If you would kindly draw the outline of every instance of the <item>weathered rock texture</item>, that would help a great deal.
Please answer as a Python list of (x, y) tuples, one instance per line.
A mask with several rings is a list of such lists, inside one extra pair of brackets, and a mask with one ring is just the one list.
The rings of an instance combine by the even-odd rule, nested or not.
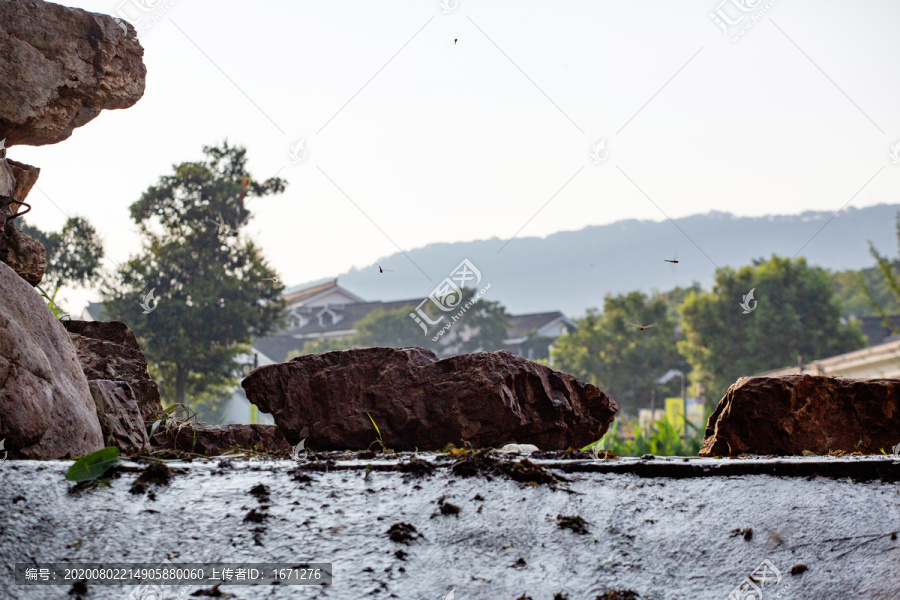
[(289, 453), (291, 449), (282, 432), (274, 425), (213, 425), (187, 424), (180, 428), (176, 427), (169, 429), (160, 428), (151, 441), (154, 448), (158, 449), (163, 448), (207, 455), (219, 455), (230, 451), (241, 450), (279, 454)]
[(24, 279), (32, 285), (38, 285), (43, 277), (46, 265), (44, 248), (40, 243), (15, 228), (14, 221), (17, 215), (27, 212), (29, 206), (23, 202), (39, 177), (40, 169), (32, 166), (5, 159), (5, 149), (0, 149), (0, 261), (5, 262)]
[(150, 423), (161, 417), (163, 411), (157, 386), (148, 373), (147, 363), (134, 334), (124, 323), (116, 322), (82, 321), (68, 320), (63, 322), (77, 351), (78, 359), (88, 380), (108, 380), (127, 384), (131, 389), (144, 421)]
[(103, 448), (103, 438), (94, 403), (73, 346), (66, 331), (34, 289), (5, 264), (0, 263), (0, 439), (6, 439), (5, 447), (14, 456), (49, 459), (86, 454)]
[(497, 446), (512, 442), (534, 444), (543, 450), (582, 446), (602, 437), (619, 407), (597, 387), (505, 351), (475, 353), (439, 360), (433, 352), (419, 348), (368, 348), (297, 357), (290, 362), (258, 368), (241, 383), (250, 401), (272, 416), (291, 444), (306, 438), (306, 447), (318, 450), (368, 448), (377, 435), (367, 413), (374, 419), (388, 448), (399, 450), (436, 450), (451, 442), (458, 445), (468, 442), (477, 447)]
[(74, 129), (92, 120), (104, 109), (120, 109), (130, 107), (140, 99), (144, 92), (146, 72), (142, 59), (143, 51), (130, 24), (126, 34), (112, 17), (36, 0), (0, 0), (0, 139), (6, 138), (8, 147), (19, 144), (39, 145), (56, 143), (69, 137)]
[(115, 446), (124, 454), (148, 453), (150, 449), (147, 431), (131, 386), (125, 382), (106, 380), (89, 380), (89, 388), (97, 409), (97, 413), (106, 446)]
[(763, 377), (741, 378), (731, 386), (709, 419), (700, 456), (722, 456), (743, 454), (800, 455), (805, 451), (823, 455), (833, 451), (873, 453), (890, 452), (892, 447), (900, 442), (900, 379), (850, 379), (803, 375), (789, 375), (780, 377)]

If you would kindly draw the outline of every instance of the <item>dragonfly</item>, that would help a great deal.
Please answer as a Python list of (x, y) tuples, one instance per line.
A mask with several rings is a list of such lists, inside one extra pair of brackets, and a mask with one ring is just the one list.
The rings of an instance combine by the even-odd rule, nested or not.
[(658, 323), (653, 323), (649, 325), (642, 325), (638, 322), (634, 321), (636, 322), (628, 322), (628, 325), (634, 326), (638, 328), (641, 331), (654, 327), (658, 325)]
[(379, 271), (379, 273), (389, 272), (393, 272), (393, 270), (387, 269), (383, 269), (377, 262), (376, 265), (378, 267)]
[(664, 259), (664, 262), (670, 263), (672, 268), (673, 272), (675, 271), (675, 265), (679, 263), (678, 259), (677, 258), (677, 252), (675, 252), (673, 258), (674, 259)]

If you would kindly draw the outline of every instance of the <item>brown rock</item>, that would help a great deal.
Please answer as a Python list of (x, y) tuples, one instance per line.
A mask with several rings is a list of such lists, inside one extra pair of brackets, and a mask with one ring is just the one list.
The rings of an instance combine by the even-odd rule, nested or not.
[(127, 383), (132, 390), (144, 421), (150, 423), (160, 418), (163, 411), (157, 386), (148, 373), (147, 363), (134, 334), (123, 322), (108, 322), (67, 320), (62, 322), (69, 333), (76, 349), (81, 366), (88, 380), (109, 380)]
[(19, 144), (39, 145), (55, 143), (68, 138), (74, 129), (92, 120), (104, 109), (118, 109), (130, 107), (142, 97), (145, 88), (146, 68), (142, 61), (143, 51), (130, 25), (126, 25), (127, 34), (112, 17), (37, 0), (17, 1), (0, 0), (0, 139), (7, 138), (7, 146)]
[(370, 413), (381, 432), (385, 446), (398, 450), (437, 450), (451, 442), (458, 445), (468, 442), (477, 448), (515, 442), (533, 444), (544, 450), (583, 446), (602, 437), (613, 419), (618, 405), (595, 386), (505, 351), (468, 354), (439, 360), (433, 352), (420, 348), (367, 348), (298, 357), (287, 363), (265, 366), (256, 370), (241, 382), (248, 399), (271, 415), (291, 445), (305, 438), (307, 447), (319, 450), (342, 449), (365, 449), (376, 439), (376, 431), (366, 413)]
[[(42, 280), (46, 266), (45, 252), (42, 245), (16, 228), (14, 222), (16, 215), (26, 212), (29, 206), (23, 202), (39, 177), (40, 169), (18, 162), (4, 159), (0, 156), (0, 261), (5, 262), (24, 279), (34, 286), (38, 285)], [(11, 182), (11, 190), (3, 185)], [(0, 155), (5, 151), (0, 150)]]
[(221, 455), (233, 450), (247, 450), (270, 453), (281, 453), (290, 452), (291, 448), (281, 431), (274, 425), (217, 425), (187, 424), (180, 428), (176, 426), (167, 430), (161, 427), (151, 440), (153, 447), (183, 451), (206, 455)]
[(5, 264), (0, 263), (0, 439), (6, 439), (5, 446), (12, 456), (41, 459), (72, 457), (90, 453), (103, 447), (103, 438), (95, 406), (69, 336), (34, 289)]
[(804, 451), (822, 455), (833, 451), (879, 453), (882, 448), (887, 452), (900, 441), (900, 379), (850, 379), (805, 375), (788, 375), (779, 377), (761, 377), (741, 378), (731, 386), (708, 421), (700, 456), (725, 456), (743, 454), (802, 455)]
[(150, 451), (149, 441), (142, 416), (133, 392), (129, 384), (125, 382), (106, 380), (89, 380), (89, 388), (97, 409), (97, 413), (106, 446), (115, 446), (124, 454), (135, 454), (146, 453)]

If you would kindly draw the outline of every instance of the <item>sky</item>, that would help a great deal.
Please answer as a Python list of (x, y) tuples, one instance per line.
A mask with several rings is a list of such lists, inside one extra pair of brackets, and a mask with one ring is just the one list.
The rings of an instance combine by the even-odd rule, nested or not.
[[(253, 200), (249, 232), (287, 285), (330, 277), (396, 252), (432, 243), (545, 235), (630, 218), (662, 220), (715, 210), (750, 216), (896, 203), (900, 172), (900, 56), (895, 49), (900, 3), (884, 0), (851, 3), (826, 0), (569, 1), (565, 2), (444, 0), (366, 2), (147, 0), (87, 0), (65, 4), (130, 19), (137, 27), (148, 71), (145, 96), (132, 108), (105, 112), (58, 145), (11, 148), (8, 157), (42, 168), (28, 221), (47, 231), (61, 228), (67, 214), (84, 216), (102, 233), (109, 269), (141, 249), (127, 207), (174, 164), (201, 158), (202, 147), (226, 140), (248, 148), (249, 169), (257, 181), (277, 175), (289, 183), (284, 195)], [(71, 312), (97, 296), (95, 290), (64, 290)]]

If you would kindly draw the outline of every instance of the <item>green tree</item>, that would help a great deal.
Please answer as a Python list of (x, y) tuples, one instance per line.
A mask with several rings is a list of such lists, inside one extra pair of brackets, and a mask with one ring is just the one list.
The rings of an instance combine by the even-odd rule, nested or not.
[(45, 250), (46, 267), (41, 289), (46, 288), (48, 294), (54, 299), (59, 288), (68, 285), (87, 286), (98, 273), (103, 255), (102, 241), (93, 226), (83, 217), (69, 217), (60, 232), (45, 232), (23, 221), (19, 224), (23, 232), (43, 245)]
[[(686, 369), (685, 361), (677, 353), (674, 323), (668, 312), (665, 300), (658, 296), (651, 298), (640, 292), (605, 297), (603, 313), (590, 309), (584, 318), (576, 320), (576, 329), (558, 339), (552, 353), (553, 366), (592, 383), (616, 400), (622, 410), (634, 415), (640, 407), (649, 406), (653, 390), (680, 395), (680, 380), (664, 387), (657, 384), (655, 380), (670, 369)], [(629, 323), (655, 325), (643, 330)]]
[(251, 217), (244, 200), (283, 192), (286, 183), (277, 177), (257, 183), (246, 170), (246, 149), (224, 143), (220, 146), (204, 148), (204, 160), (176, 165), (172, 174), (163, 176), (129, 208), (144, 242), (142, 253), (126, 262), (104, 289), (105, 307), (111, 317), (126, 322), (140, 338), (145, 354), (161, 377), (162, 394), (178, 403), (215, 393), (220, 397), (236, 379), (235, 356), (247, 348), (252, 336), (265, 336), (282, 326), (284, 305), (281, 284), (253, 241), (238, 233)]
[[(891, 322), (889, 316), (897, 313), (900, 308), (900, 278), (897, 273), (900, 268), (900, 260), (891, 260), (878, 252), (870, 240), (869, 245), (870, 253), (877, 263), (874, 268), (855, 273), (852, 279), (853, 287), (861, 294), (862, 298), (873, 314), (881, 317), (885, 326), (892, 329), (895, 334), (899, 332)], [(898, 243), (900, 247), (900, 212), (896, 217), (896, 227)]]
[[(694, 381), (703, 384), (711, 399), (718, 400), (737, 378), (796, 364), (799, 355), (807, 362), (864, 347), (865, 339), (857, 322), (843, 323), (830, 274), (818, 267), (809, 267), (803, 257), (793, 260), (774, 256), (767, 261), (757, 260), (737, 271), (728, 268), (718, 271), (712, 292), (690, 295), (681, 308), (684, 336), (677, 347), (693, 368)], [(746, 305), (753, 311), (746, 314), (740, 304), (752, 288), (755, 298)]]

